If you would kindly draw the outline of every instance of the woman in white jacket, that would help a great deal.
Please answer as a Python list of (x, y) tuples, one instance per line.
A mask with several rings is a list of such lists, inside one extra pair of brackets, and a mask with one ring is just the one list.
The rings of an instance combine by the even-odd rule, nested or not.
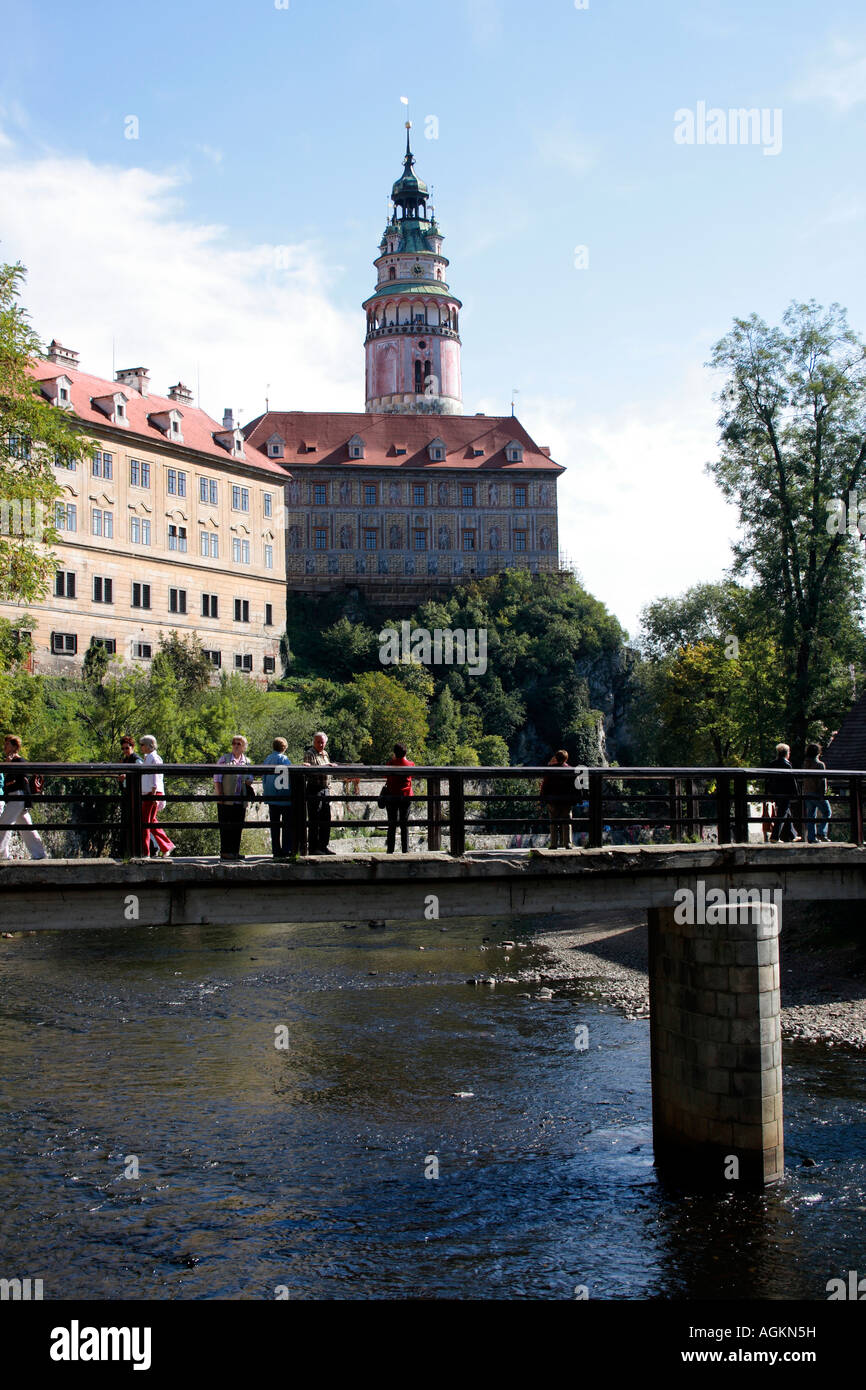
[[(161, 772), (154, 771), (143, 774), (141, 778), (143, 817), (143, 851), (145, 856), (150, 856), (150, 841), (151, 835), (163, 857), (168, 858), (176, 847), (166, 833), (157, 823), (158, 810), (165, 804), (164, 791), (164, 778)], [(143, 764), (154, 767), (161, 765), (163, 761), (157, 750), (157, 741), (152, 735), (144, 735), (140, 740)]]

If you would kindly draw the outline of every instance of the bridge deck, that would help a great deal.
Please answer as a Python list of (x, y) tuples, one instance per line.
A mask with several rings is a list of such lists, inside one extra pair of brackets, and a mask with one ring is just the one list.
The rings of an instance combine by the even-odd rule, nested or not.
[(866, 897), (866, 850), (855, 845), (616, 846), (598, 849), (491, 853), (454, 858), (447, 854), (315, 856), (288, 863), (255, 857), (235, 864), (206, 858), (171, 860), (84, 860), (8, 861), (0, 864), (0, 926), (4, 930), (55, 930), (153, 925), (321, 922), (366, 919), (421, 921), (428, 917), (550, 914), (588, 909), (672, 907), (674, 891), (703, 879), (707, 889), (755, 888), (782, 891), (782, 900), (853, 899)]

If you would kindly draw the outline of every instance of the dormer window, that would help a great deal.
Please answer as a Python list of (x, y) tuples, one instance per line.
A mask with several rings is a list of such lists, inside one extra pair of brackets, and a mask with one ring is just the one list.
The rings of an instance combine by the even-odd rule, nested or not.
[(241, 429), (225, 429), (218, 431), (214, 431), (212, 436), (214, 441), (235, 457), (244, 458), (244, 438)]
[(506, 462), (522, 462), (523, 458), (523, 446), (518, 442), (512, 439), (505, 447)]
[(284, 457), (284, 452), (285, 446), (284, 441), (281, 436), (274, 434), (267, 441), (267, 454), (269, 458), (279, 459)]
[(436, 437), (428, 446), (428, 455), (431, 461), (436, 462), (445, 461), (446, 455), (446, 447), (444, 442), (440, 437)]
[(164, 411), (152, 412), (148, 414), (148, 422), (162, 433), (176, 442), (183, 442), (182, 427), (182, 413), (174, 409)]
[(126, 398), (123, 393), (116, 391), (91, 398), (91, 406), (107, 417), (110, 422), (124, 425), (128, 424), (126, 413)]
[(348, 442), (348, 456), (353, 459), (363, 459), (365, 456), (365, 442), (360, 436), (356, 434)]
[(301, 451), (303, 453), (311, 453), (317, 451), (317, 442), (309, 442), (305, 441), (302, 442)]
[(71, 403), (71, 379), (65, 375), (61, 375), (52, 380), (43, 380), (41, 384), (42, 390), (46, 397), (54, 404), (62, 408), (70, 409)]
[(475, 458), (482, 457), (484, 453), (484, 449), (473, 447), (469, 451), (469, 456)]
[(395, 455), (407, 455), (407, 445), (403, 444), (394, 444), (394, 451)]

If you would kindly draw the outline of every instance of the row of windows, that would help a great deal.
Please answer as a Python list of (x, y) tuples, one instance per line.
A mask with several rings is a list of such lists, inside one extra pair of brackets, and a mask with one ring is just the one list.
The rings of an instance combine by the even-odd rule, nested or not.
[[(134, 516), (129, 519), (129, 539), (132, 544), (148, 547), (152, 544), (152, 524), (150, 519)], [(58, 531), (77, 532), (77, 504), (57, 502), (55, 506), (55, 526)], [(94, 507), (91, 511), (91, 535), (113, 539), (113, 513)], [(187, 527), (169, 523), (167, 530), (168, 549), (180, 552), (187, 552)], [(200, 531), (200, 554), (204, 557), (219, 559), (219, 538), (216, 533)], [(251, 544), (249, 540), (232, 537), (232, 558), (234, 563), (251, 564)], [(272, 569), (274, 562), (274, 548), (270, 542), (263, 545), (263, 560), (265, 568)]]
[[(363, 505), (368, 507), (379, 506), (380, 500), (385, 505), (384, 484), (375, 483), (369, 484), (364, 483), (362, 487)], [(476, 485), (463, 485), (460, 490), (461, 505), (465, 507), (476, 507)], [(314, 483), (312, 500), (315, 505), (328, 505), (328, 483)], [(527, 505), (527, 486), (514, 484), (511, 490), (513, 507), (523, 507)], [(412, 505), (423, 506), (427, 504), (427, 486), (423, 484), (412, 484)], [(335, 485), (331, 484), (332, 500), (337, 501), (334, 491)], [(388, 498), (392, 504), (398, 504), (395, 495)], [(344, 504), (347, 499), (344, 492), (339, 498)]]
[[(151, 489), (151, 462), (129, 457), (129, 482), (131, 486), (144, 489)], [(91, 466), (92, 476), (107, 480), (113, 480), (114, 454), (96, 449), (92, 455)], [(169, 466), (166, 475), (168, 495), (186, 498), (188, 494), (188, 473)], [(219, 500), (218, 479), (199, 476), (199, 501), (216, 507)], [(246, 486), (231, 484), (232, 510), (250, 512), (250, 489)], [(29, 446), (22, 444), (18, 436), (10, 436), (10, 441), (15, 440), (13, 457), (29, 457)], [(273, 516), (273, 494), (266, 491), (263, 495), (263, 515), (267, 518)], [(74, 469), (75, 464), (58, 456), (55, 460), (55, 466)], [(20, 452), (27, 447), (27, 454)]]
[[(75, 656), (78, 652), (78, 637), (76, 633), (51, 632), (51, 650), (54, 655)], [(131, 652), (136, 659), (151, 660), (153, 655), (152, 643), (134, 642)], [(117, 639), (105, 637), (92, 637), (90, 646), (104, 648), (111, 656), (117, 653)], [(236, 653), (234, 657), (234, 669), (251, 672), (253, 668), (253, 654)], [(222, 667), (222, 651), (213, 649), (204, 649), (204, 654), (216, 668)], [(276, 657), (266, 655), (263, 659), (263, 671), (266, 675), (275, 673), (276, 665)]]
[[(362, 534), (364, 549), (370, 551), (379, 550), (379, 532), (374, 529), (365, 529)], [(461, 534), (461, 549), (465, 552), (474, 552), (477, 548), (476, 530), (464, 530)], [(416, 551), (426, 551), (429, 547), (427, 530), (414, 530), (412, 534), (412, 548)], [(314, 549), (319, 551), (329, 549), (327, 530), (315, 528), (313, 534)], [(526, 551), (527, 531), (514, 531), (512, 535), (513, 539), (513, 550), (518, 551)], [(492, 536), (490, 542), (490, 549), (499, 549), (498, 542), (494, 545)], [(444, 546), (440, 538), (439, 549), (450, 549), (450, 536), (449, 544)]]
[[(112, 577), (92, 576), (92, 602), (104, 604), (113, 604), (114, 600)], [(74, 571), (56, 571), (54, 593), (55, 597), (74, 599), (76, 595), (76, 575)], [(151, 584), (132, 582), (131, 607), (151, 609)], [(169, 613), (184, 614), (188, 613), (188, 590), (179, 588), (169, 588)], [(219, 595), (202, 593), (201, 598), (201, 613), (202, 617), (219, 618)], [(249, 600), (244, 599), (234, 599), (234, 621), (250, 622)], [(273, 603), (265, 603), (264, 626), (273, 626)]]

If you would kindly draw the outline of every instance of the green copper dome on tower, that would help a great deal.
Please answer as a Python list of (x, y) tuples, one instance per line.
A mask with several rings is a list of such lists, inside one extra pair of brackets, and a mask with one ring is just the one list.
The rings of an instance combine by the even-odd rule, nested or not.
[(404, 159), (404, 171), (401, 177), (394, 183), (391, 196), (393, 201), (404, 208), (404, 216), (418, 217), (418, 202), (425, 202), (429, 195), (429, 188), (413, 171), (415, 160), (410, 148), (410, 138), (411, 122), (406, 121), (406, 153)]

